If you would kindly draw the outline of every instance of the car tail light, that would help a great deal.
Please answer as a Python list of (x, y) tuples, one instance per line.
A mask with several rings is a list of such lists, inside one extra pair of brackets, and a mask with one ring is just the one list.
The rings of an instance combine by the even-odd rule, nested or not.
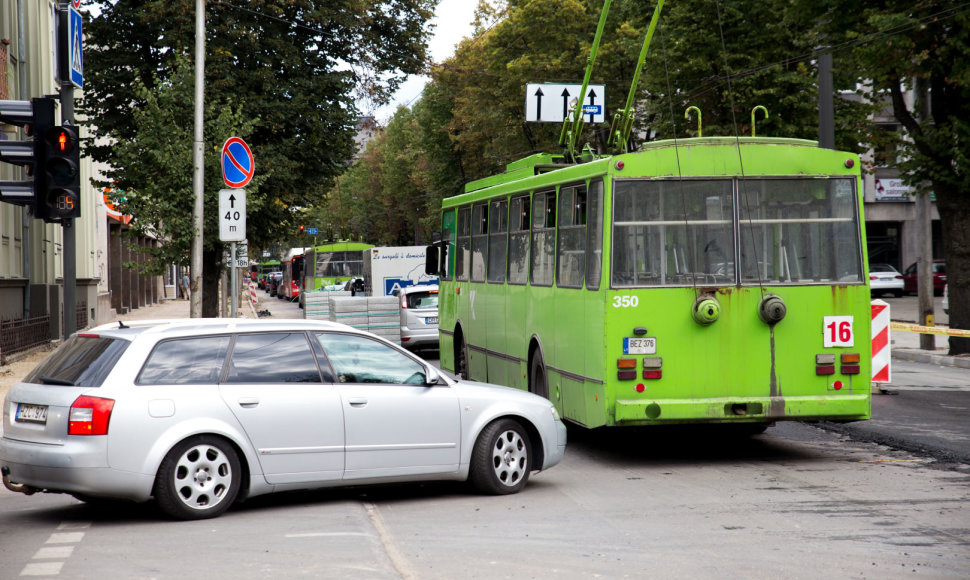
[(69, 416), (69, 435), (107, 435), (109, 423), (115, 400), (86, 396), (80, 396), (75, 400), (70, 409)]
[(407, 295), (402, 291), (400, 294), (400, 308), (402, 309), (406, 309), (408, 308), (407, 301)]

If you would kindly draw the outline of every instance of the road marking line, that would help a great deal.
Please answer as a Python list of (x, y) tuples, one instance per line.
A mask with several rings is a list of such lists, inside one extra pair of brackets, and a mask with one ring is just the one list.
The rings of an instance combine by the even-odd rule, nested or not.
[(66, 521), (58, 525), (57, 530), (66, 530), (87, 529), (91, 527), (91, 521)]
[(287, 534), (283, 537), (288, 538), (297, 538), (320, 537), (335, 537), (354, 536), (369, 537), (372, 535), (360, 532), (341, 532), (325, 533), (321, 532), (319, 533), (309, 533)]
[(20, 574), (20, 576), (43, 576), (58, 575), (64, 563), (62, 562), (46, 562), (44, 563), (28, 563), (24, 568)]
[(56, 546), (52, 547), (46, 547), (40, 548), (34, 556), (33, 559), (44, 559), (67, 558), (71, 556), (73, 552), (74, 546)]
[(67, 533), (53, 533), (47, 541), (46, 543), (49, 544), (76, 543), (81, 541), (84, 536), (84, 532), (69, 532)]

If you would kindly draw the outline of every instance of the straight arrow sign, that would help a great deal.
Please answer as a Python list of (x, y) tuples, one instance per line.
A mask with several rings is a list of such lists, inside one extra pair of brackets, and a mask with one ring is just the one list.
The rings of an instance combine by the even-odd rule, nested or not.
[[(568, 117), (570, 108), (577, 105), (577, 98), (582, 88), (581, 84), (529, 83), (526, 87), (525, 121), (530, 122), (545, 122), (562, 123), (564, 119)], [(605, 100), (605, 85), (589, 85), (583, 103), (583, 114), (588, 116), (588, 123), (605, 123), (605, 108), (602, 104)], [(547, 103), (543, 103), (544, 97), (548, 97), (557, 101), (556, 96), (561, 97), (562, 107), (555, 104), (551, 106)]]

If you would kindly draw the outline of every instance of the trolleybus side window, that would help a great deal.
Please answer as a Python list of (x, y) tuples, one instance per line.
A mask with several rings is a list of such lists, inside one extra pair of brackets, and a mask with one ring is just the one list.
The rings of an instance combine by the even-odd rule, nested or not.
[(585, 269), (586, 222), (587, 214), (587, 189), (585, 184), (561, 187), (559, 195), (558, 257), (557, 285), (566, 288), (582, 288)]
[(552, 286), (555, 271), (556, 199), (554, 190), (545, 192), (538, 192), (533, 195), (532, 211), (531, 266), (531, 284), (538, 286)]
[(508, 284), (527, 284), (529, 269), (530, 221), (530, 201), (527, 194), (510, 199), (510, 216), (508, 262)]
[(508, 202), (504, 199), (490, 201), (489, 206), (488, 268), (487, 277), (488, 282), (505, 283), (507, 244), (506, 233), (508, 229)]
[(603, 180), (595, 180), (590, 183), (588, 198), (587, 227), (586, 264), (586, 287), (590, 290), (598, 290), (600, 284), (602, 261), (603, 220), (602, 213), (604, 186)]
[(632, 286), (715, 284), (735, 284), (732, 185), (731, 179), (715, 180), (617, 180), (614, 185), (613, 286)]
[(857, 212), (857, 201), (854, 178), (746, 179), (739, 181), (739, 204), (741, 239), (741, 283), (748, 284), (861, 283), (862, 279), (861, 245)]
[(488, 207), (486, 204), (475, 204), (472, 209), (472, 219), (471, 226), (472, 230), (471, 247), (471, 281), (476, 282), (485, 282), (488, 223), (487, 215)]
[(444, 280), (450, 280), (453, 276), (453, 269), (451, 266), (456, 255), (455, 248), (455, 209), (444, 210), (442, 217), (442, 247), (445, 254), (441, 264), (440, 278)]
[(458, 236), (456, 256), (456, 265), (455, 276), (458, 281), (467, 281), (469, 270), (471, 245), (470, 234), (470, 217), (471, 209), (468, 205), (458, 209)]

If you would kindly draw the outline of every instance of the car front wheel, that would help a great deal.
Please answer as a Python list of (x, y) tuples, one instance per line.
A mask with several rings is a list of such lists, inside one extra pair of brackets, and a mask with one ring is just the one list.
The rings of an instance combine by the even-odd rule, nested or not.
[(531, 448), (528, 433), (517, 421), (510, 419), (501, 419), (488, 425), (482, 432), (476, 442), (472, 457), (470, 479), (472, 483), (480, 492), (493, 495), (500, 495), (516, 493), (524, 487), (529, 477), (532, 467)]
[(238, 494), (242, 473), (239, 459), (231, 445), (219, 438), (208, 436), (197, 436), (181, 442), (170, 451), (163, 461), (156, 476), (154, 491), (156, 501), (163, 512), (175, 519), (188, 520), (206, 519), (218, 516), (228, 509)]

